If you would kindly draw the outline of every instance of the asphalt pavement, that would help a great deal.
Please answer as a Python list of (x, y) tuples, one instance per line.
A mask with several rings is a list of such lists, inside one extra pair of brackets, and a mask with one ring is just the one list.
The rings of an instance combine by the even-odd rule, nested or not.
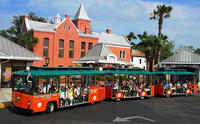
[(165, 98), (163, 97), (154, 97), (142, 100), (138, 99), (133, 99), (123, 100), (118, 102), (112, 101), (104, 101), (99, 103), (83, 105), (71, 108), (61, 109), (49, 114), (45, 113), (41, 113), (31, 114), (11, 107), (2, 109), (0, 109), (0, 116), (1, 124), (43, 124), (107, 124), (114, 123), (119, 124), (123, 123), (125, 124), (129, 123), (134, 124), (200, 124), (200, 105), (199, 107), (200, 100), (200, 96), (178, 96), (176, 97)]

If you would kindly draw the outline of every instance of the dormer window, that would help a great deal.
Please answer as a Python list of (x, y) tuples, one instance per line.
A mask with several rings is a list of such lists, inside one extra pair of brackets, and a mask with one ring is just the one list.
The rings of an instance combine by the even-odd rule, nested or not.
[(120, 49), (120, 58), (122, 58), (122, 51)]
[(126, 58), (126, 53), (127, 52), (123, 51), (123, 58)]
[(63, 29), (66, 30), (66, 25), (64, 25)]
[(71, 26), (69, 26), (69, 31), (71, 31)]

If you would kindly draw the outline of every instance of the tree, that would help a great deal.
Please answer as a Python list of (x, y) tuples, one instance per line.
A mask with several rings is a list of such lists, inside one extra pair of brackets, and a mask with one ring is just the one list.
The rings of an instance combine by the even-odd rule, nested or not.
[(130, 48), (135, 49), (136, 47), (136, 45), (132, 40), (138, 39), (137, 38), (133, 32), (129, 32), (128, 36), (127, 34), (126, 37), (131, 43), (132, 47)]
[(136, 47), (138, 47), (136, 48), (144, 52), (145, 53), (146, 63), (146, 67), (147, 71), (150, 71), (150, 64), (151, 58), (152, 44), (150, 36), (148, 36), (147, 32), (143, 32), (143, 34), (139, 34), (137, 35), (140, 40), (141, 40), (137, 45)]
[[(30, 32), (22, 32), (22, 27), (24, 23), (24, 15), (19, 15), (17, 16), (13, 16), (13, 20), (11, 22), (13, 25), (6, 30), (2, 30), (0, 31), (0, 35), (1, 35), (20, 45), (30, 50), (33, 50), (33, 46), (38, 42), (37, 38), (34, 38), (32, 33)], [(47, 18), (46, 20), (45, 18), (36, 16), (35, 13), (31, 12), (28, 14), (29, 18), (30, 19), (36, 21), (43, 22), (47, 22)]]
[(198, 48), (195, 50), (195, 54), (196, 53), (200, 54), (200, 48)]
[[(154, 10), (151, 14), (150, 20), (155, 19), (153, 20), (158, 19), (158, 36), (160, 39), (162, 35), (162, 31), (163, 19), (171, 17), (170, 16), (170, 14), (172, 10), (172, 7), (170, 6), (165, 6), (165, 4), (161, 5), (158, 5), (156, 10)], [(158, 52), (158, 68), (160, 64), (160, 57), (161, 49), (159, 49)]]
[(173, 53), (174, 43), (168, 41), (168, 37), (166, 35), (162, 35), (161, 38), (156, 35), (150, 34), (152, 35), (148, 35), (145, 31), (143, 34), (139, 34), (138, 37), (140, 40), (140, 42), (136, 45), (138, 49), (144, 52), (145, 54), (146, 59), (147, 63), (147, 70), (150, 71), (154, 71), (154, 66), (156, 63), (156, 62), (158, 59), (159, 50), (161, 50), (161, 60), (162, 60), (172, 55)]
[(32, 32), (27, 32), (25, 33), (21, 33), (18, 38), (18, 44), (24, 47), (25, 48), (30, 50), (33, 51), (33, 47), (34, 47), (37, 42), (38, 44), (38, 38), (34, 38)]
[(7, 33), (7, 30), (0, 30), (0, 35), (6, 38), (11, 40), (12, 37)]
[[(31, 12), (28, 14), (29, 19), (33, 20), (34, 21), (44, 22), (47, 23), (48, 19), (46, 18), (36, 16), (35, 13)], [(50, 21), (51, 21), (51, 20), (50, 19)]]
[(190, 45), (191, 46), (184, 46), (186, 47), (194, 51), (195, 51), (195, 48), (194, 47)]
[(166, 42), (165, 42), (162, 49), (161, 50), (161, 60), (163, 60), (173, 55), (174, 54), (173, 50), (175, 45), (173, 41), (168, 42), (170, 41)]

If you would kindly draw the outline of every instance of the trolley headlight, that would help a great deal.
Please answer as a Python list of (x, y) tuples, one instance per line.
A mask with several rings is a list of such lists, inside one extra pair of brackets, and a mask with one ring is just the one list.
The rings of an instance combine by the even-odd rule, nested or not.
[(19, 101), (20, 99), (19, 95), (16, 99), (16, 101)]
[(26, 103), (30, 106), (31, 105), (31, 101), (29, 101)]

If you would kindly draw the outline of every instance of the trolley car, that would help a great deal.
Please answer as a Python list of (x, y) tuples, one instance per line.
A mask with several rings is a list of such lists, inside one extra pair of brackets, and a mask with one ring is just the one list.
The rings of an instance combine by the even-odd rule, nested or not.
[(89, 103), (92, 103), (104, 100), (105, 98), (105, 88), (95, 85), (96, 81), (95, 79), (95, 75), (103, 75), (104, 72), (97, 71), (93, 68), (77, 68), (71, 67), (67, 68), (61, 67), (31, 67), (29, 71), (20, 71), (14, 72), (13, 77), (12, 100), (13, 106), (24, 109), (29, 110), (34, 113), (35, 112), (42, 112), (44, 111), (51, 112), (55, 109)]
[(158, 96), (163, 96), (170, 97), (172, 95), (185, 95), (187, 96), (192, 94), (196, 94), (197, 92), (196, 76), (195, 78), (196, 73), (190, 72), (184, 71), (186, 70), (178, 69), (173, 69), (169, 70), (165, 70), (154, 72), (155, 76), (156, 78), (157, 76), (157, 83), (155, 85), (155, 95)]
[[(106, 82), (106, 98), (109, 99), (114, 99), (118, 101), (118, 100), (126, 98), (139, 98), (143, 99), (146, 97), (154, 96), (154, 86), (152, 80), (152, 74), (151, 72), (147, 72), (141, 69), (133, 69), (125, 68), (127, 69), (115, 68), (110, 68), (108, 69), (104, 69), (105, 74), (113, 77), (112, 80), (113, 81), (109, 80)], [(119, 77), (122, 76), (128, 77), (125, 79), (123, 79)]]

